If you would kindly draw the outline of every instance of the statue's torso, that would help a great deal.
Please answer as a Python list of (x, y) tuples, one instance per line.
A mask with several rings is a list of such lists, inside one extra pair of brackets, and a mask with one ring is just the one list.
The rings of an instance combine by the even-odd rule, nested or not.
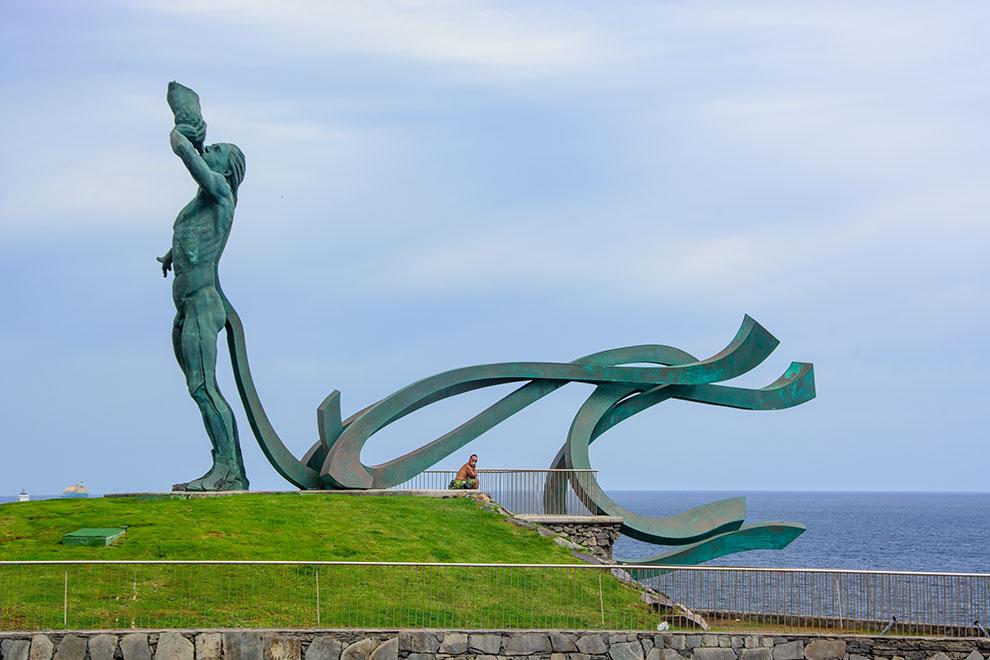
[(180, 211), (173, 226), (172, 254), (175, 277), (173, 284), (173, 298), (177, 302), (204, 287), (215, 287), (216, 265), (222, 253), (232, 223), (234, 206), (232, 200), (218, 201), (201, 192)]

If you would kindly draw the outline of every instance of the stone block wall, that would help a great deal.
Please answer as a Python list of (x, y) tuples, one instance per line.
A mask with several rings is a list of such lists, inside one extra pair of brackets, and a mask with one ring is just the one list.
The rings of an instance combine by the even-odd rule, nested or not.
[(621, 523), (586, 524), (582, 523), (562, 524), (545, 524), (543, 526), (576, 544), (587, 548), (592, 555), (605, 560), (611, 560), (613, 546), (620, 534), (619, 530)]
[(582, 549), (602, 561), (611, 562), (613, 545), (619, 537), (623, 518), (610, 516), (566, 516), (544, 515), (519, 515), (514, 518), (536, 528), (540, 533), (551, 533)]
[(398, 631), (337, 630), (326, 632), (286, 631), (238, 631), (146, 631), (111, 633), (81, 632), (72, 633), (0, 634), (0, 660), (398, 660)]
[(250, 631), (146, 631), (0, 634), (0, 660), (434, 660), (688, 660), (987, 660), (990, 656), (990, 638), (881, 637), (873, 636), (647, 633), (583, 631), (445, 631), (429, 630), (377, 631), (340, 629), (336, 630)]

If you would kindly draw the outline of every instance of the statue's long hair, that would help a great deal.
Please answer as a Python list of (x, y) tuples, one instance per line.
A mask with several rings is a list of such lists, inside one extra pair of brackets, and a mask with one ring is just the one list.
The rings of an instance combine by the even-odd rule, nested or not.
[(228, 147), (230, 155), (229, 158), (229, 164), (231, 172), (226, 178), (231, 190), (236, 204), (239, 186), (244, 179), (246, 163), (244, 154), (236, 145), (229, 143), (223, 143)]

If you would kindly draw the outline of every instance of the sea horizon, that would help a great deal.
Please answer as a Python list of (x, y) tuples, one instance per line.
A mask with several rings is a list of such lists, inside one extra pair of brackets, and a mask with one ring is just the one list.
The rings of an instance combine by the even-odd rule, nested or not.
[[(615, 491), (606, 491), (613, 500), (634, 513), (653, 517), (675, 515), (696, 506), (729, 496), (746, 496), (746, 523), (786, 521), (804, 524), (808, 529), (785, 549), (752, 551), (718, 558), (711, 565), (735, 566), (990, 573), (990, 492), (940, 491)], [(614, 557), (626, 561), (645, 559), (676, 548), (655, 546), (622, 536), (615, 546)]]

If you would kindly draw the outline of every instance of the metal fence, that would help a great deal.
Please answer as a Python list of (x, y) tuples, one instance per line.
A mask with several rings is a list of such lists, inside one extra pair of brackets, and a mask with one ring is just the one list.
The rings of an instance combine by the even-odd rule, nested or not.
[(654, 630), (665, 621), (673, 629), (704, 627), (720, 630), (889, 632), (979, 636), (990, 613), (990, 575), (716, 567), (682, 567), (571, 565), (392, 563), (381, 562), (65, 561), (7, 562), (0, 562), (0, 630), (248, 627), (253, 628), (486, 628)]
[(659, 614), (640, 600), (640, 589), (614, 578), (607, 567), (570, 565), (440, 564), (436, 563), (211, 561), (37, 562), (0, 562), (0, 630), (171, 628), (512, 628), (655, 629)]
[(689, 608), (715, 629), (752, 628), (775, 630), (801, 629), (811, 631), (840, 630), (859, 633), (934, 634), (953, 636), (990, 636), (985, 627), (990, 616), (990, 574), (939, 573), (819, 569), (794, 569), (706, 567), (629, 567), (632, 577)]
[[(591, 515), (592, 507), (586, 496), (579, 493), (594, 492), (596, 470), (590, 469), (478, 469), (478, 490), (488, 493), (504, 508), (515, 514)], [(429, 470), (421, 473), (409, 481), (399, 485), (397, 489), (421, 489), (430, 490), (447, 489), (456, 476), (456, 471), (444, 470)]]

